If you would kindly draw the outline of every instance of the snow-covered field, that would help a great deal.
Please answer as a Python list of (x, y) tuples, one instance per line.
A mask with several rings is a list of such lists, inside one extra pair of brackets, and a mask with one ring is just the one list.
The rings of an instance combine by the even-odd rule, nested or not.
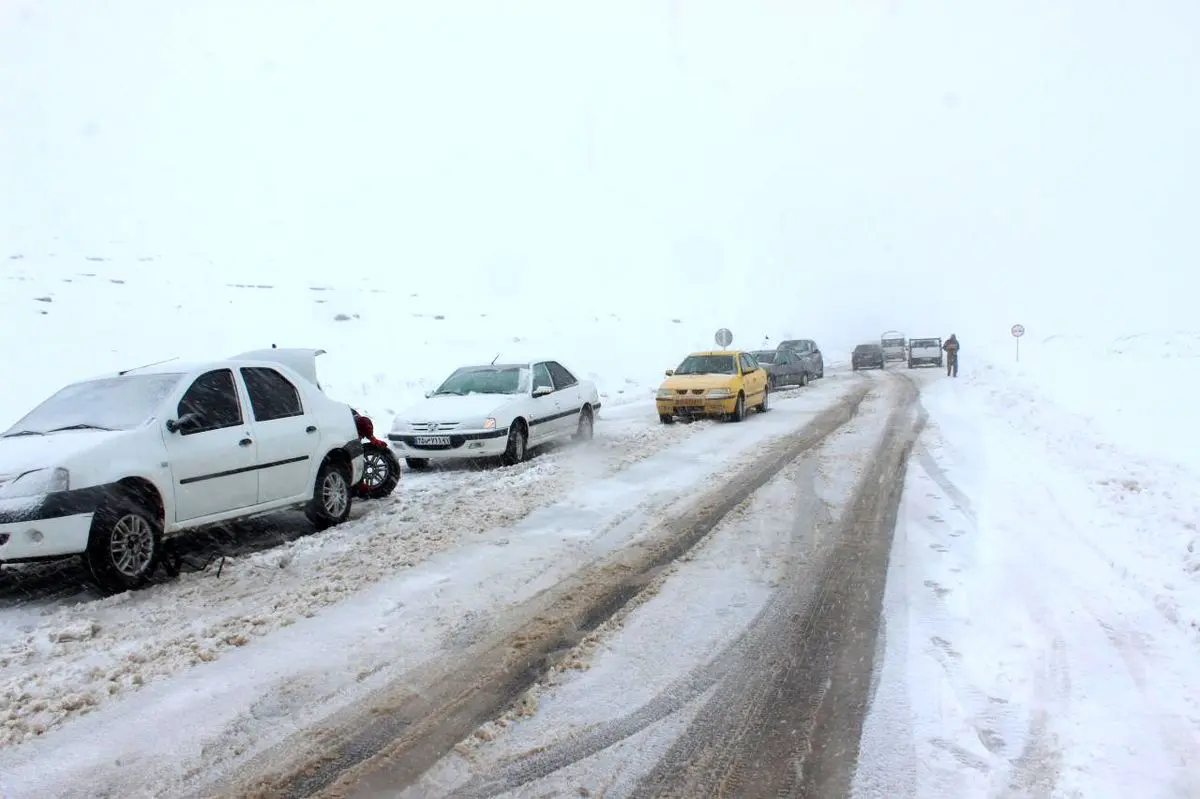
[(1100, 797), (1192, 797), (1200, 794), (1200, 580), (1200, 472), (1195, 450), (1172, 444), (1195, 436), (1187, 425), (1200, 374), (1194, 335), (1142, 335), (1106, 340), (1060, 337), (1023, 346), (1019, 366), (999, 353), (965, 368), (959, 380), (934, 383), (921, 396), (931, 423), (911, 465), (892, 555), (877, 694), (863, 736), (856, 795), (941, 797), (1017, 795)]

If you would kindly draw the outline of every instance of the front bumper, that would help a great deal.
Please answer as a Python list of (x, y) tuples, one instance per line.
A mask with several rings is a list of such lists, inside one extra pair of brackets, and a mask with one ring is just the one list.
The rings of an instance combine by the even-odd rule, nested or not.
[(93, 514), (89, 512), (50, 518), (5, 521), (0, 523), (0, 562), (10, 562), (48, 558), (79, 554), (86, 551), (90, 534)]
[(659, 416), (670, 416), (693, 417), (714, 416), (732, 414), (736, 409), (736, 397), (720, 398), (705, 398), (696, 399), (690, 398), (685, 403), (675, 398), (656, 398), (656, 406)]
[[(387, 437), (389, 445), (398, 457), (437, 460), (454, 460), (468, 458), (496, 457), (503, 454), (507, 447), (507, 429), (456, 431), (452, 433), (390, 433)], [(445, 439), (436, 443), (431, 443), (426, 439)]]

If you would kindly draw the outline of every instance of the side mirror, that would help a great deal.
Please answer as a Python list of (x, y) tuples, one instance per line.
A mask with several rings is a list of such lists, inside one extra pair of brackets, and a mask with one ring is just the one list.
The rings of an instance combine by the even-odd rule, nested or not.
[(674, 375), (675, 371), (676, 370), (670, 369), (666, 370), (665, 371), (665, 376), (669, 377)]
[(432, 391), (428, 391), (424, 392), (424, 398), (430, 398), (432, 397), (434, 392)]
[(537, 386), (533, 391), (532, 396), (536, 398), (545, 396), (553, 393), (554, 389), (548, 386)]
[(176, 420), (168, 420), (166, 423), (166, 428), (169, 432), (174, 433), (184, 431), (190, 428), (194, 428), (199, 426), (201, 419), (199, 414), (194, 412), (185, 414)]

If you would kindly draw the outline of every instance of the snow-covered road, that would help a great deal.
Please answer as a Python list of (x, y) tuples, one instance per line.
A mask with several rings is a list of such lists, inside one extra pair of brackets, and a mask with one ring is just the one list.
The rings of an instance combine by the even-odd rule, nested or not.
[(769, 415), (751, 415), (743, 425), (702, 424), (661, 426), (645, 404), (629, 405), (606, 413), (593, 446), (565, 448), (513, 469), (409, 474), (395, 496), (350, 525), (227, 562), (219, 577), (212, 568), (132, 595), (72, 604), (60, 599), (1, 611), (24, 620), (21, 626), (8, 625), (0, 671), (7, 750), (0, 752), (0, 791), (5, 796), (169, 796), (200, 774), (212, 779), (440, 655), (464, 650), (491, 631), (503, 614), (606, 553), (630, 545), (659, 519), (670, 517), (734, 465), (754, 462), (756, 450), (793, 433), (862, 382), (849, 375), (831, 375), (808, 389), (778, 397)]

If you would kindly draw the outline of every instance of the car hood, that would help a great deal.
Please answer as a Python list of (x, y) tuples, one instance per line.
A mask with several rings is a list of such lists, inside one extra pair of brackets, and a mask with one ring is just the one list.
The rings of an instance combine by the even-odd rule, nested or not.
[(126, 435), (128, 431), (107, 431), (82, 430), (78, 431), (65, 431), (43, 435), (31, 435), (0, 438), (0, 483), (4, 483), (18, 475), (36, 469), (66, 465), (75, 456), (100, 446), (116, 438)]
[(397, 415), (398, 419), (411, 422), (457, 421), (467, 419), (484, 418), (521, 395), (470, 394), (463, 396), (450, 394), (433, 396), (405, 409)]
[(661, 384), (660, 389), (707, 389), (728, 387), (736, 380), (734, 375), (708, 374), (700, 374), (698, 375), (674, 375), (669, 377)]

